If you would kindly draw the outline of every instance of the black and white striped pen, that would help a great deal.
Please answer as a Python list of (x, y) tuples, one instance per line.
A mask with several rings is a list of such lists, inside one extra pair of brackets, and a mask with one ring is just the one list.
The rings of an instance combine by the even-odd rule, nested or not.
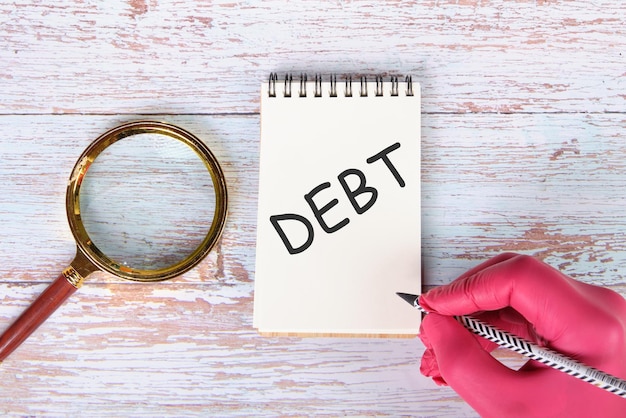
[[(529, 358), (537, 361), (619, 396), (626, 398), (626, 381), (581, 363), (549, 349), (537, 345), (527, 340), (485, 323), (471, 316), (454, 316), (467, 329), (505, 348), (512, 350)], [(419, 305), (419, 296), (398, 292), (397, 295), (422, 312), (428, 314), (426, 310)]]

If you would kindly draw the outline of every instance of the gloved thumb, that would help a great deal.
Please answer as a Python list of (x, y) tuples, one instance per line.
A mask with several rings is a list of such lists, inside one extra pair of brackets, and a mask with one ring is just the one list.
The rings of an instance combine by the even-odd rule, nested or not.
[(480, 344), (473, 335), (451, 316), (445, 316), (434, 313), (430, 313), (423, 318), (422, 327), (423, 338), (430, 356), (434, 355), (441, 377), (463, 398), (475, 409), (480, 413), (489, 415), (509, 409), (512, 401), (511, 396), (515, 397), (515, 392), (507, 394), (505, 389), (518, 387), (516, 372), (510, 369), (491, 356)]

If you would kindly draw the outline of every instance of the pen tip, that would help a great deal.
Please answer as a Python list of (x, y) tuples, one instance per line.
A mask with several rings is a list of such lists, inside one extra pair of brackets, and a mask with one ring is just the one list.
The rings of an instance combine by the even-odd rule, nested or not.
[(414, 303), (418, 297), (418, 295), (408, 294), (406, 293), (396, 292), (396, 294), (408, 303), (413, 306), (414, 306)]

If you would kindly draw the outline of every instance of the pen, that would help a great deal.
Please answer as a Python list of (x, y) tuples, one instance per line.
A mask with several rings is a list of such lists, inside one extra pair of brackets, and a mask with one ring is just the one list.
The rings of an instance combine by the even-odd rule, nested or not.
[[(454, 316), (465, 328), (505, 348), (512, 350), (529, 358), (537, 361), (619, 396), (626, 398), (626, 381), (572, 359), (547, 348), (541, 347), (529, 341), (481, 321), (471, 316)], [(397, 295), (422, 312), (428, 314), (429, 312), (419, 305), (419, 295), (410, 294), (397, 292)]]

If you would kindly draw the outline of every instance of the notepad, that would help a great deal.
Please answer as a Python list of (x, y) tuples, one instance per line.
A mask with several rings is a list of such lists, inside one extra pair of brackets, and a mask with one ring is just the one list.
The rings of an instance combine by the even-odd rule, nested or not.
[(420, 320), (396, 295), (397, 291), (421, 293), (420, 146), (420, 86), (410, 79), (321, 76), (279, 77), (273, 74), (261, 89), (261, 138), (254, 308), (254, 325), (260, 333), (268, 335), (363, 336), (411, 336), (417, 334)]

